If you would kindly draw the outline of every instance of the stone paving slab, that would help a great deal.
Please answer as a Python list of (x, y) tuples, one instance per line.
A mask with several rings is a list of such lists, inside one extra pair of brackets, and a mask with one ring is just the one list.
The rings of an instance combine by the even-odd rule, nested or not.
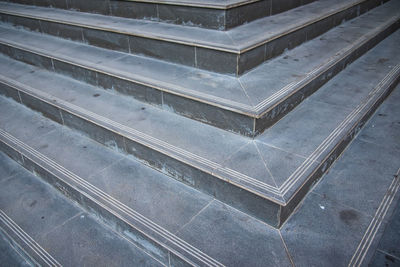
[[(54, 263), (70, 266), (100, 264), (126, 266), (133, 264), (144, 266), (163, 266), (158, 262), (89, 215), (53, 188), (39, 179), (2, 153), (0, 153), (1, 165), (5, 165), (8, 171), (2, 173), (2, 177), (9, 176), (0, 182), (1, 197), (0, 201), (2, 216), (8, 216), (8, 222), (12, 221), (43, 248), (49, 255), (55, 259)], [(10, 249), (9, 245), (0, 242), (4, 249), (1, 255), (5, 257), (1, 264), (12, 263), (14, 259), (21, 266), (26, 266), (26, 260), (16, 257)], [(8, 234), (13, 235), (9, 228), (3, 228)], [(33, 254), (28, 255), (35, 259), (39, 258)]]
[[(344, 0), (336, 1), (320, 0), (277, 15), (254, 21), (228, 31), (219, 31), (140, 20), (134, 20), (102, 15), (53, 9), (48, 13), (48, 8), (17, 5), (10, 3), (0, 3), (1, 19), (33, 30), (62, 36), (78, 40), (81, 32), (81, 41), (97, 46), (145, 55), (172, 62), (220, 73), (238, 76), (252, 69), (265, 61), (320, 35), (343, 22), (358, 16), (379, 5), (383, 1), (351, 0)], [(260, 1), (254, 4), (264, 3), (267, 1)], [(40, 21), (44, 21), (43, 28)]]
[[(113, 198), (156, 223), (166, 231), (170, 231), (169, 236), (175, 235), (204, 253), (217, 260), (216, 266), (229, 266), (233, 263), (241, 264), (246, 262), (250, 253), (254, 253), (254, 238), (258, 236), (258, 251), (263, 253), (254, 258), (253, 263), (258, 264), (269, 262), (268, 266), (273, 266), (278, 262), (287, 265), (291, 265), (289, 261), (277, 230), (258, 220), (234, 209), (204, 194), (178, 182), (152, 169), (147, 167), (128, 156), (120, 160), (121, 155), (108, 149), (93, 141), (63, 126), (58, 126), (53, 131), (41, 136), (37, 136), (25, 141), (34, 149), (40, 151), (44, 157), (48, 157), (77, 174), (88, 183), (102, 191), (109, 201)], [(71, 258), (76, 261), (83, 260), (80, 255), (92, 255), (94, 251), (85, 249), (91, 242), (83, 242), (89, 233), (95, 237), (100, 235), (100, 230), (96, 229), (91, 219), (86, 219), (86, 213), (78, 213), (54, 230), (38, 236), (38, 240), (49, 253), (59, 254), (67, 260)], [(219, 220), (221, 229), (217, 229), (212, 233), (214, 238), (225, 244), (224, 249), (217, 252), (205, 243), (192, 242), (193, 235), (203, 234), (203, 230), (190, 230), (193, 224), (203, 217), (205, 211), (215, 214), (206, 218)], [(19, 120), (14, 117), (13, 122), (17, 125), (30, 125), (29, 121), (48, 120), (40, 115), (10, 100), (0, 97), (1, 107), (21, 115), (24, 120)], [(110, 165), (100, 167), (86, 162), (84, 158), (92, 158), (92, 162), (96, 162), (96, 158), (109, 158)], [(109, 255), (110, 251), (106, 250), (103, 241), (97, 241), (92, 245), (100, 250), (101, 255)], [(65, 187), (58, 188), (62, 178), (52, 184), (74, 199), (75, 192)], [(215, 227), (213, 221), (201, 220), (202, 226), (211, 229)], [(88, 211), (97, 215), (103, 212), (98, 209), (92, 208), (89, 204)], [(79, 235), (71, 235), (65, 234), (72, 231), (69, 227), (79, 230)], [(86, 171), (80, 171), (84, 165), (92, 170), (92, 174), (88, 175)], [(72, 249), (68, 251), (64, 250), (61, 244), (71, 245)], [(80, 250), (80, 254), (76, 256), (79, 244), (85, 244), (84, 248)], [(55, 147), (68, 143), (63, 147), (65, 154)], [(30, 114), (31, 118), (25, 121), (23, 113)], [(112, 225), (119, 224), (118, 221), (112, 220), (107, 222)], [(87, 262), (96, 263), (95, 259), (88, 258)], [(127, 208), (119, 210), (115, 209), (114, 213), (123, 212)], [(129, 239), (131, 235), (123, 231), (122, 233)], [(235, 242), (242, 238), (246, 238), (246, 242)], [(31, 162), (25, 168), (32, 169)], [(45, 174), (41, 170), (38, 179)], [(14, 129), (10, 135), (19, 131)], [(118, 242), (112, 246), (119, 247)], [(38, 218), (44, 215), (37, 213)], [(266, 238), (271, 242), (263, 242)], [(166, 245), (173, 244), (169, 240)], [(176, 259), (170, 258), (171, 263)], [(59, 243), (60, 238), (65, 241)], [(2, 117), (1, 121), (8, 120)], [(242, 237), (235, 235), (241, 233)], [(22, 187), (19, 183), (16, 187)], [(59, 206), (60, 210), (66, 210)]]
[[(261, 205), (254, 205), (254, 199), (245, 204), (239, 200), (243, 191), (234, 192), (233, 182), (250, 192), (279, 204), (287, 204), (315, 171), (319, 170), (323, 173), (330, 161), (327, 157), (336, 151), (337, 144), (345, 143), (353, 128), (352, 120), (356, 118), (363, 123), (363, 117), (357, 117), (364, 108), (366, 113), (375, 90), (382, 90), (375, 86), (381, 81), (389, 82), (396, 77), (398, 59), (393, 52), (400, 35), (396, 32), (332, 80), (273, 127), (253, 140), (243, 137), (173, 114), (168, 113), (145, 104), (110, 93), (59, 75), (55, 75), (44, 70), (37, 70), (33, 72), (22, 63), (16, 65), (14, 72), (24, 72), (15, 88), (5, 86), (6, 93), (15, 90), (17, 85), (23, 104), (41, 111), (54, 120), (83, 132), (97, 141), (126, 153), (131, 154), (153, 167), (181, 181), (216, 197), (221, 200), (252, 214), (271, 214), (271, 210)], [(338, 100), (334, 103), (326, 97), (320, 97), (331, 91), (341, 92), (345, 87), (355, 102), (350, 103), (343, 97), (343, 103)], [(255, 166), (243, 164), (243, 157)], [(365, 80), (365, 86), (360, 87), (359, 80)], [(279, 168), (284, 161), (287, 169)], [(391, 70), (392, 76), (384, 78)], [(96, 125), (86, 122), (96, 120)], [(88, 118), (89, 114), (93, 114), (94, 118)], [(4, 57), (4, 62), (11, 60)], [(193, 138), (199, 141), (193, 143)], [(25, 88), (22, 92), (21, 85)], [(80, 117), (76, 117), (77, 111)]]
[[(296, 211), (281, 228), (282, 237), (296, 266), (371, 266), (397, 266), (398, 262), (396, 253), (400, 239), (398, 233), (397, 220), (400, 200), (398, 175), (400, 170), (399, 159), (399, 150), (389, 144), (396, 144), (390, 139), (381, 139), (379, 144), (367, 143), (362, 138), (364, 133), (374, 130), (376, 121), (388, 120), (392, 123), (379, 126), (381, 131), (393, 131), (390, 125), (398, 123), (396, 114), (400, 111), (398, 104), (400, 88), (398, 85), (394, 91), (376, 112), (369, 122), (330, 170), (308, 195)], [(380, 114), (390, 114), (390, 120)], [(399, 129), (396, 135), (400, 135)]]
[[(4, 26), (0, 27), (2, 34), (2, 52), (14, 58), (58, 72), (106, 89), (112, 89), (135, 98), (158, 106), (163, 109), (231, 131), (252, 137), (261, 133), (281, 118), (338, 72), (398, 27), (396, 23), (400, 16), (395, 5), (399, 2), (393, 1), (341, 26), (273, 60), (269, 61), (239, 78), (199, 70), (181, 65), (171, 64), (153, 59), (94, 47), (47, 36), (35, 34)], [(172, 50), (168, 48), (168, 54), (177, 60), (184, 55), (186, 50)], [(119, 43), (114, 37), (109, 36), (113, 41), (106, 46), (112, 49)]]

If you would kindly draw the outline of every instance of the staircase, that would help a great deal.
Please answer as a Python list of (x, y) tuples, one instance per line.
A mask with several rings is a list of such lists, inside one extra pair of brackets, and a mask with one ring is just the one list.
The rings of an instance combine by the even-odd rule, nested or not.
[[(124, 251), (134, 244), (136, 265), (255, 266), (281, 266), (293, 264), (279, 231), (307, 194), (338, 158), (379, 106), (397, 85), (400, 75), (399, 31), (400, 1), (356, 0), (230, 0), (220, 1), (198, 0), (135, 1), (111, 0), (10, 0), (0, 2), (0, 150), (31, 173), (21, 170), (3, 155), (2, 160), (22, 174), (25, 184), (13, 184), (3, 188), (1, 194), (23, 195), (27, 183), (38, 192), (44, 191), (55, 204), (44, 209), (57, 218), (62, 217), (64, 206), (79, 229), (77, 237), (86, 237), (84, 229), (88, 225), (118, 245), (98, 248), (107, 254), (119, 247)], [(43, 249), (15, 245), (27, 264), (54, 265), (60, 264)], [(12, 195), (0, 205), (0, 233), (14, 225), (17, 233), (19, 227), (5, 210)], [(29, 243), (35, 237), (5, 234), (4, 240), (13, 244), (22, 239)], [(107, 264), (125, 265), (114, 255)], [(70, 231), (67, 227), (53, 240), (62, 239)], [(219, 236), (224, 233), (237, 239), (228, 242)], [(33, 258), (24, 254), (42, 255)], [(59, 224), (52, 220), (52, 228)]]

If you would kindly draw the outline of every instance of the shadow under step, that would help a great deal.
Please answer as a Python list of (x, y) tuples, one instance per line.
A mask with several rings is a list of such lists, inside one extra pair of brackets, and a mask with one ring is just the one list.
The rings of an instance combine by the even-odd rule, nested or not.
[(0, 26), (0, 51), (10, 57), (60, 73), (102, 88), (110, 89), (190, 118), (233, 132), (252, 137), (256, 136), (271, 126), (345, 67), (398, 28), (400, 15), (392, 4), (400, 5), (396, 2), (391, 2), (339, 27), (268, 62), (239, 78), (230, 77), (164, 62), (80, 44), (65, 40), (28, 32), (10, 27)]
[(192, 0), (180, 1), (168, 0), (164, 1), (148, 0), (87, 0), (83, 1), (69, 0), (8, 0), (8, 2), (72, 10), (134, 19), (140, 19), (191, 26), (220, 30), (226, 30), (252, 21), (257, 19), (276, 14), (313, 2), (314, 0), (233, 0), (217, 2), (215, 1)]
[(316, 179), (320, 177), (340, 154), (379, 104), (390, 91), (399, 78), (400, 60), (397, 45), (400, 40), (400, 31), (390, 36), (339, 74), (272, 127), (254, 139), (249, 139), (173, 114), (161, 110), (157, 108), (104, 91), (63, 76), (3, 57), (1, 73), (1, 92), (30, 107), (41, 112), (53, 120), (82, 132), (100, 143), (136, 157), (146, 164), (176, 179), (278, 228), (283, 223)]
[[(354, 18), (383, 3), (381, 0), (342, 0), (338, 1), (320, 0), (304, 6), (279, 14), (252, 22), (225, 32), (155, 22), (134, 20), (101, 15), (5, 3), (0, 3), (0, 17), (3, 21), (44, 33), (74, 40), (109, 49), (155, 58), (166, 61), (233, 76), (239, 76), (271, 58), (279, 55), (287, 49), (291, 49), (318, 36), (343, 22)], [(396, 1), (392, 1), (396, 11)]]

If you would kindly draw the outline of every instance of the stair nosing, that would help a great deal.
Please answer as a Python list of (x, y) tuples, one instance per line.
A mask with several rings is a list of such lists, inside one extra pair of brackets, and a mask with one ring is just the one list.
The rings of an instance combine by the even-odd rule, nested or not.
[[(29, 90), (30, 86), (25, 85), (18, 82), (11, 81), (0, 74), (1, 82), (10, 86), (18, 91), (22, 91), (27, 94), (31, 95), (31, 96), (66, 112), (71, 113), (83, 119), (122, 136), (135, 142), (137, 142), (163, 154), (167, 156), (175, 159), (185, 164), (210, 174), (217, 178), (233, 184), (250, 192), (270, 201), (274, 202), (279, 205), (284, 206), (288, 203), (285, 196), (291, 191), (296, 184), (306, 172), (321, 155), (323, 155), (329, 147), (329, 145), (325, 145), (325, 147), (322, 151), (318, 146), (314, 151), (307, 159), (307, 168), (298, 175), (294, 175), (303, 165), (305, 161), (296, 170), (290, 177), (295, 177), (292, 179), (287, 179), (286, 182), (279, 187), (272, 190), (260, 185), (266, 184), (248, 176), (229, 169), (223, 168), (218, 164), (203, 158), (201, 162), (197, 159), (199, 156), (193, 154), (195, 157), (190, 156), (192, 153), (180, 148), (174, 149), (174, 145), (172, 148), (163, 147), (162, 143), (166, 142), (150, 144), (150, 140), (146, 140), (146, 136), (142, 137), (136, 135), (136, 138), (134, 132), (130, 132), (130, 135), (123, 133), (132, 128), (122, 129), (127, 127), (124, 125), (119, 126), (118, 124), (107, 126), (109, 123), (101, 119), (102, 115), (98, 118), (90, 118), (91, 116), (89, 113), (85, 114), (85, 109), (78, 107), (77, 108), (84, 110), (82, 111), (74, 110), (73, 104), (69, 104), (65, 101), (53, 96), (51, 96), (44, 92), (40, 92), (40, 95), (34, 92), (38, 90), (32, 88)], [(270, 194), (281, 197), (284, 199), (282, 203), (269, 195), (261, 194), (253, 189), (245, 186), (242, 184), (247, 180), (252, 184), (253, 188), (262, 188)], [(378, 83), (377, 88), (380, 84), (382, 90), (384, 84), (386, 77), (399, 76), (400, 72), (400, 64), (399, 64), (389, 72), (385, 78)], [(348, 121), (336, 135), (332, 140), (331, 143), (337, 138), (345, 133), (345, 129), (350, 125), (357, 125), (357, 123), (352, 123), (354, 118), (359, 118), (354, 115), (353, 119)], [(227, 173), (229, 177), (221, 177), (215, 173), (215, 169)], [(185, 160), (186, 157), (195, 161), (198, 166), (194, 166), (194, 164)], [(210, 167), (214, 171), (207, 170), (200, 166), (204, 164)], [(311, 160), (310, 156), (317, 152), (320, 153)], [(232, 177), (235, 177), (243, 183), (232, 181)], [(176, 152), (181, 149), (184, 153), (184, 154), (180, 156)], [(306, 183), (311, 176), (307, 176), (305, 180), (301, 183)], [(56, 100), (56, 102), (50, 101), (51, 97)], [(368, 102), (374, 97), (370, 95)], [(353, 110), (354, 111), (359, 109), (359, 105)], [(296, 194), (290, 194), (292, 199)], [(103, 118), (112, 122), (114, 121), (112, 120), (105, 118)], [(327, 139), (326, 139), (319, 145), (321, 146)], [(361, 114), (362, 110), (355, 114)], [(243, 180), (243, 175), (247, 179)], [(375, 91), (375, 86), (374, 88), (371, 92)], [(363, 108), (367, 107), (365, 103)], [(174, 150), (173, 154), (169, 153)], [(256, 184), (251, 181), (255, 180)], [(289, 186), (285, 185), (290, 182)], [(209, 165), (208, 161), (213, 165)], [(110, 128), (111, 126), (115, 128), (115, 129)], [(50, 100), (46, 100), (46, 94), (47, 98)], [(318, 164), (322, 166), (322, 163)], [(148, 143), (147, 145), (144, 142)], [(276, 193), (272, 192), (276, 191)]]
[[(203, 263), (210, 264), (210, 266), (224, 266), (216, 260), (187, 242), (172, 233), (133, 209), (111, 196), (105, 192), (69, 170), (41, 153), (2, 129), (0, 129), (0, 142), (1, 142), (21, 155), (25, 158), (30, 160), (40, 167), (66, 184), (81, 195), (85, 196), (100, 206), (116, 216), (120, 220), (127, 224), (144, 235), (148, 238), (167, 250), (183, 257), (183, 259), (194, 266), (197, 266), (191, 260), (182, 255), (177, 251), (166, 244), (159, 240), (150, 233), (144, 232), (139, 226), (135, 227), (132, 222), (129, 222), (123, 215), (131, 217), (136, 221), (138, 221), (143, 225), (164, 238), (170, 243), (182, 248), (191, 255), (188, 251), (193, 250), (205, 259), (200, 259)], [(94, 197), (93, 193), (89, 193), (83, 190), (61, 176), (65, 176), (68, 179), (79, 185), (81, 182), (74, 181), (75, 179), (82, 180), (91, 186), (92, 190), (99, 191), (95, 194), (101, 194), (104, 202), (110, 206), (106, 206)], [(129, 214), (115, 206), (117, 205), (129, 210)], [(133, 215), (141, 217), (141, 219), (136, 219)], [(181, 243), (179, 246), (174, 240), (174, 239)], [(109, 199), (116, 203), (116, 204), (112, 203)], [(154, 230), (158, 228), (160, 230)], [(59, 174), (53, 173), (58, 172)]]
[[(89, 64), (82, 65), (81, 63), (54, 55), (50, 55), (42, 51), (36, 51), (12, 42), (8, 42), (0, 41), (0, 43), (6, 45), (45, 57), (57, 60), (69, 64), (81, 67), (86, 69), (131, 82), (150, 87), (160, 91), (165, 92), (202, 103), (210, 105), (218, 108), (247, 116), (255, 119), (259, 119), (269, 112), (275, 107), (284, 102), (292, 95), (302, 90), (306, 85), (311, 83), (323, 73), (333, 66), (343, 60), (352, 53), (359, 48), (370, 41), (384, 30), (396, 23), (400, 21), (400, 15), (394, 15), (374, 30), (362, 36), (353, 43), (342, 49), (342, 53), (338, 52), (322, 64), (316, 67), (313, 71), (309, 73), (303, 78), (282, 88), (277, 92), (261, 101), (254, 106), (247, 105), (208, 94), (198, 93), (192, 89), (188, 95), (188, 88), (180, 89), (175, 85), (171, 85), (175, 88), (168, 88), (165, 86), (158, 86), (156, 80), (151, 81), (147, 78), (140, 78), (140, 75), (131, 74), (134, 77), (127, 77), (113, 73), (108, 70), (94, 67)], [(239, 82), (242, 77), (238, 77), (236, 78)], [(199, 97), (200, 94), (204, 97)], [(291, 92), (288, 94), (285, 92)], [(53, 38), (62, 39), (55, 37)]]
[[(132, 36), (134, 36), (151, 39), (168, 42), (210, 49), (240, 55), (248, 51), (263, 45), (274, 40), (303, 28), (353, 7), (368, 1), (369, 0), (359, 0), (353, 3), (347, 4), (334, 10), (299, 25), (269, 37), (263, 41), (259, 41), (254, 44), (246, 45), (239, 45), (230, 47), (226, 45), (212, 45), (202, 44), (199, 42), (190, 42), (186, 40), (171, 38), (148, 34), (120, 31), (110, 28), (92, 25), (70, 21), (50, 19), (43, 16), (39, 16), (23, 14), (23, 12), (16, 12), (10, 11), (0, 8), (0, 13), (29, 18), (47, 21), (86, 28), (111, 32)], [(225, 34), (229, 36), (230, 30), (221, 32), (220, 34)], [(170, 27), (186, 27), (181, 25), (167, 25)], [(215, 32), (214, 30), (206, 29), (195, 29), (202, 31), (211, 31)], [(134, 20), (136, 19), (131, 19), (121, 18), (121, 20)], [(94, 15), (107, 17), (108, 16), (96, 14)], [(149, 24), (159, 22), (145, 22)], [(73, 11), (61, 11), (64, 12), (75, 12)], [(42, 9), (47, 9), (44, 7), (39, 7)], [(19, 4), (10, 4), (14, 6)], [(247, 24), (255, 23), (253, 21)], [(240, 28), (239, 26), (234, 29)]]
[(260, 1), (261, 0), (242, 0), (230, 1), (233, 3), (227, 4), (221, 4), (215, 3), (217, 4), (206, 3), (204, 4), (199, 2), (197, 3), (185, 2), (169, 0), (126, 0), (124, 1), (131, 2), (137, 2), (155, 4), (175, 5), (180, 6), (185, 6), (203, 8), (208, 8), (225, 10), (249, 4)]

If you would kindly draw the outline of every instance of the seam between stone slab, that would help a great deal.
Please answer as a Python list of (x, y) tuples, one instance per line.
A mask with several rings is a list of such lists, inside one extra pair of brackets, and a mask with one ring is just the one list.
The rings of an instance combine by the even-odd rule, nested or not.
[[(370, 93), (369, 97), (356, 107), (347, 117), (317, 148), (292, 174), (279, 188), (274, 187), (243, 174), (225, 167), (187, 151), (173, 146), (167, 143), (128, 127), (62, 100), (48, 95), (47, 93), (41, 92), (28, 86), (15, 81), (10, 82), (9, 79), (1, 75), (0, 76), (4, 82), (13, 88), (18, 91), (22, 89), (26, 93), (57, 108), (66, 110), (60, 104), (66, 107), (67, 112), (72, 114), (101, 127), (130, 139), (177, 160), (201, 170), (210, 172), (199, 166), (194, 166), (184, 158), (190, 159), (200, 164), (206, 165), (214, 170), (218, 170), (224, 173), (229, 177), (235, 178), (242, 182), (250, 184), (253, 188), (248, 188), (237, 182), (233, 182), (231, 178), (224, 177), (220, 177), (213, 173), (214, 177), (219, 178), (262, 197), (270, 200), (280, 205), (285, 206), (288, 202), (284, 200), (283, 202), (272, 198), (264, 193), (259, 193), (255, 188), (261, 189), (279, 197), (284, 197), (309, 170), (316, 161), (343, 132), (350, 124), (358, 116), (374, 97), (377, 94), (387, 86), (391, 84), (393, 77), (397, 77), (400, 72), (400, 64), (397, 64), (379, 83)], [(103, 124), (108, 124), (118, 129), (118, 132)], [(290, 196), (289, 201), (296, 195), (299, 188)], [(307, 182), (312, 175), (305, 178), (303, 183)], [(56, 99), (58, 105), (49, 100)], [(127, 136), (120, 131), (131, 134)], [(96, 120), (101, 122), (100, 124), (95, 122)], [(319, 167), (314, 170), (313, 175)]]
[(59, 267), (63, 266), (55, 259), (45, 250), (17, 224), (0, 209), (0, 221), (2, 221), (4, 225), (6, 225), (8, 229), (14, 233), (22, 242), (34, 252), (35, 252), (38, 257), (45, 263), (50, 266), (61, 266)]
[(74, 215), (70, 217), (63, 222), (55, 226), (51, 229), (45, 232), (40, 236), (43, 237), (55, 231), (69, 222), (74, 219), (81, 215), (85, 214), (85, 212), (81, 210), (82, 211), (79, 211)]
[(189, 221), (179, 228), (175, 233), (175, 235), (178, 235), (179, 231), (180, 232), (196, 218), (200, 214), (212, 204), (215, 200), (216, 199), (211, 199), (204, 207), (199, 210), (196, 214), (191, 217)]
[[(122, 213), (140, 223), (164, 238), (169, 242), (184, 250), (185, 252), (206, 264), (213, 266), (223, 266), (223, 265), (208, 255), (168, 231), (141, 214), (135, 211), (121, 202), (114, 198), (80, 177), (47, 157), (16, 138), (2, 129), (0, 129), (0, 141), (9, 147), (21, 154), (25, 158), (30, 160), (56, 177), (60, 177), (60, 175), (54, 174), (48, 167), (52, 168), (57, 172), (67, 177), (75, 183), (89, 191), (89, 193), (84, 192), (72, 185), (67, 181), (62, 182), (69, 184), (70, 187), (84, 195), (103, 208), (108, 210), (108, 207), (93, 198), (93, 195), (101, 199), (105, 203), (115, 210), (119, 210), (118, 214)], [(128, 224), (151, 240), (170, 251), (177, 252), (135, 227), (130, 222), (125, 222)], [(47, 165), (47, 167), (42, 165)]]
[(293, 262), (293, 257), (292, 257), (288, 248), (286, 244), (286, 242), (285, 242), (280, 229), (277, 229), (278, 232), (280, 237), (285, 249), (285, 251), (289, 259), (292, 266), (295, 267), (294, 260)]
[[(330, 146), (332, 145), (336, 138), (338, 138), (350, 124), (354, 120), (358, 118), (362, 115), (362, 111), (370, 105), (371, 106), (376, 103), (370, 104), (371, 101), (378, 101), (381, 95), (382, 95), (386, 92), (385, 89), (396, 83), (400, 73), (400, 64), (398, 64), (379, 82), (369, 94), (367, 98), (354, 109), (337, 127), (317, 148), (296, 170), (279, 188), (284, 196), (293, 186), (306, 172), (319, 157), (323, 155)], [(359, 123), (354, 123), (353, 127), (358, 124)]]
[[(148, 34), (146, 36), (145, 34), (128, 32), (105, 27), (97, 26), (63, 20), (50, 19), (43, 16), (37, 16), (33, 15), (23, 14), (23, 12), (15, 12), (0, 8), (0, 13), (2, 13), (16, 16), (28, 18), (41, 20), (69, 25), (83, 27), (91, 29), (107, 31), (117, 33), (146, 38), (162, 41), (171, 42), (179, 44), (188, 45), (231, 53), (239, 55), (253, 49), (263, 45), (271, 41), (303, 28), (334, 15), (358, 5), (370, 0), (360, 0), (350, 4), (345, 5), (305, 23), (302, 24), (268, 38), (255, 44), (249, 45), (242, 48), (229, 48), (227, 45), (221, 44), (217, 46), (202, 44), (171, 38), (156, 36)], [(229, 35), (229, 31), (221, 31), (221, 34)], [(179, 27), (180, 25), (176, 26), (170, 26), (173, 27)]]
[(370, 247), (392, 203), (399, 190), (400, 186), (400, 168), (394, 178), (379, 206), (375, 214), (363, 236), (348, 265), (349, 266), (361, 266)]

